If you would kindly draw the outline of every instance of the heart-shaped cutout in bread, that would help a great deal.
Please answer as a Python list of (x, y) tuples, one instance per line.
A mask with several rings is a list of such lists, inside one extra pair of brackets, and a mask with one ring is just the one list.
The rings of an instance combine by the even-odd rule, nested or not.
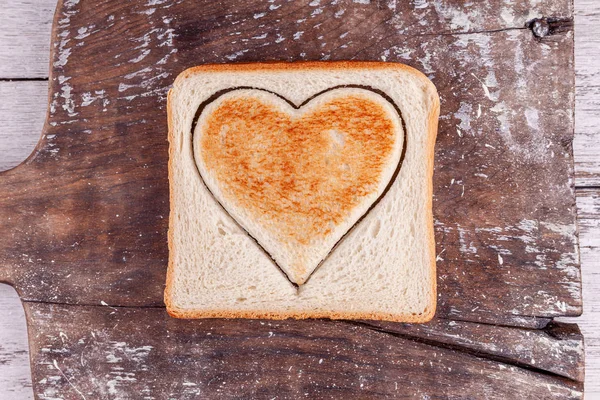
[(201, 178), (219, 203), (274, 261), (294, 284), (302, 285), (345, 235), (381, 198), (399, 171), (405, 145), (405, 133), (400, 110), (383, 94), (364, 87), (340, 87), (326, 90), (297, 106), (275, 93), (253, 88), (235, 88), (218, 93), (200, 107), (192, 136), (194, 157)]

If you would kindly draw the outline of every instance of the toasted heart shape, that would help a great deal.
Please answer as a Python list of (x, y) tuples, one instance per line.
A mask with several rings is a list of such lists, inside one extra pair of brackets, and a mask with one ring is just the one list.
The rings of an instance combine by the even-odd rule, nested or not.
[(206, 186), (221, 205), (273, 260), (294, 284), (302, 285), (339, 242), (379, 201), (398, 174), (405, 144), (405, 133), (400, 111), (385, 95), (364, 87), (337, 87), (320, 93), (297, 106), (277, 94), (256, 88), (236, 88), (218, 93), (201, 107), (193, 132), (193, 149), (196, 166)]

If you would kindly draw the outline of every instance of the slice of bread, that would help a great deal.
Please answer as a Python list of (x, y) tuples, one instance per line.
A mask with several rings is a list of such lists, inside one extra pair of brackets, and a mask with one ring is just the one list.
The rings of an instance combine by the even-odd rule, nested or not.
[(311, 62), (220, 65), (201, 66), (185, 70), (176, 80), (168, 98), (170, 203), (169, 240), (169, 262), (165, 300), (170, 315), (183, 318), (229, 317), (266, 318), (306, 318), (317, 317), (425, 322), (434, 316), (436, 300), (435, 251), (432, 214), (433, 154), (440, 103), (433, 84), (422, 73), (401, 64), (370, 62)]

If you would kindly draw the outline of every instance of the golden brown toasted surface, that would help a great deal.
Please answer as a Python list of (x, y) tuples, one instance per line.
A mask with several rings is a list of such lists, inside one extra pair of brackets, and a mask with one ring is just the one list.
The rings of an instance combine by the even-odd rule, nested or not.
[(386, 109), (376, 101), (359, 94), (346, 94), (331, 99), (311, 111), (292, 115), (274, 104), (255, 97), (242, 95), (223, 100), (206, 119), (200, 142), (200, 153), (206, 168), (214, 175), (226, 200), (260, 218), (265, 228), (292, 243), (306, 244), (330, 233), (332, 228), (343, 221), (364, 198), (378, 190), (384, 170), (393, 152), (396, 138), (395, 127)]

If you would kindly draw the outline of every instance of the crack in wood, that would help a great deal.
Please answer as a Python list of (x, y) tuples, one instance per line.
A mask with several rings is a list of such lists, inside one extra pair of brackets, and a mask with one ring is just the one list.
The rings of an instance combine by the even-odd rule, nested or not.
[[(440, 319), (429, 326), (424, 325), (398, 324), (399, 331), (388, 329), (384, 326), (377, 325), (378, 321), (361, 321), (318, 319), (314, 320), (326, 324), (340, 324), (355, 326), (432, 347), (459, 352), (482, 359), (492, 361), (538, 373), (560, 379), (564, 382), (581, 382), (584, 378), (582, 370), (575, 367), (555, 368), (542, 358), (542, 363), (536, 364), (533, 358), (545, 353), (549, 349), (556, 349), (555, 357), (560, 357), (568, 360), (565, 365), (575, 365), (579, 355), (572, 353), (577, 351), (577, 343), (582, 343), (581, 333), (574, 324), (552, 323), (547, 325), (545, 329), (533, 329), (514, 327), (505, 327), (514, 331), (515, 337), (532, 335), (530, 344), (520, 351), (517, 347), (511, 347), (511, 342), (504, 342), (495, 343), (489, 333), (499, 325), (473, 322), (456, 325), (451, 323), (452, 319)], [(120, 309), (133, 311), (147, 309), (164, 309), (164, 306), (145, 307), (113, 306), (105, 303), (89, 305), (56, 303), (23, 300), (27, 303), (50, 304), (54, 305), (87, 307), (94, 309), (105, 307), (112, 309), (105, 312), (111, 314)], [(400, 331), (415, 328), (415, 334)], [(299, 321), (290, 320), (291, 325)], [(531, 356), (531, 363), (527, 362)], [(552, 342), (547, 342), (544, 337)], [(281, 322), (285, 326), (285, 320)], [(513, 345), (518, 346), (518, 342)]]
[(42, 304), (62, 306), (77, 307), (101, 307), (127, 309), (166, 309), (166, 305), (115, 305), (106, 303), (104, 304), (101, 303), (97, 304), (77, 303), (57, 302), (47, 301), (31, 300), (33, 299), (20, 298), (21, 302), (25, 303)]
[(447, 36), (454, 36), (467, 35), (482, 34), (486, 34), (502, 32), (518, 30), (524, 30), (529, 29), (525, 26), (523, 27), (512, 27), (493, 29), (486, 30), (464, 31), (453, 32), (451, 31), (446, 31), (430, 33), (423, 34), (407, 35), (413, 37), (424, 37)]
[(587, 186), (581, 185), (575, 185), (575, 189), (579, 191), (592, 190), (600, 190), (600, 185), (591, 185)]
[(47, 77), (22, 77), (10, 78), (0, 77), (0, 82), (23, 82), (23, 81), (27, 82), (34, 81), (47, 81), (50, 79)]
[(511, 314), (510, 317), (519, 318), (527, 318), (534, 319), (539, 323), (534, 326), (530, 326), (514, 325), (504, 323), (491, 323), (483, 321), (479, 321), (475, 319), (459, 318), (455, 318), (437, 317), (437, 319), (441, 320), (463, 322), (473, 323), (483, 325), (500, 327), (513, 328), (528, 330), (533, 330), (535, 331), (545, 329), (548, 324), (553, 321), (553, 317), (535, 316), (523, 315), (519, 315)]
[[(536, 331), (545, 329), (549, 323), (553, 321), (553, 318), (533, 316), (515, 315), (510, 315), (519, 318), (532, 318), (540, 321), (540, 324), (533, 327), (485, 322), (465, 319), (453, 318), (435, 317), (439, 320), (448, 321), (464, 322), (488, 326), (511, 328), (523, 330), (527, 330)], [(60, 302), (42, 301), (24, 298), (19, 299), (24, 303), (46, 304), (62, 306), (89, 307), (102, 307), (126, 309), (166, 309), (166, 305), (124, 305), (104, 304), (74, 303)], [(316, 320), (331, 321), (347, 321), (345, 320), (340, 320), (316, 318)]]
[(475, 357), (482, 359), (501, 363), (513, 367), (524, 369), (532, 372), (541, 374), (562, 380), (564, 382), (582, 382), (538, 367), (491, 353), (478, 351), (467, 347), (456, 344), (443, 343), (434, 340), (430, 340), (420, 337), (388, 330), (378, 326), (375, 326), (363, 321), (354, 321), (342, 320), (345, 324), (363, 327), (367, 329), (425, 345), (447, 350), (457, 351)]

